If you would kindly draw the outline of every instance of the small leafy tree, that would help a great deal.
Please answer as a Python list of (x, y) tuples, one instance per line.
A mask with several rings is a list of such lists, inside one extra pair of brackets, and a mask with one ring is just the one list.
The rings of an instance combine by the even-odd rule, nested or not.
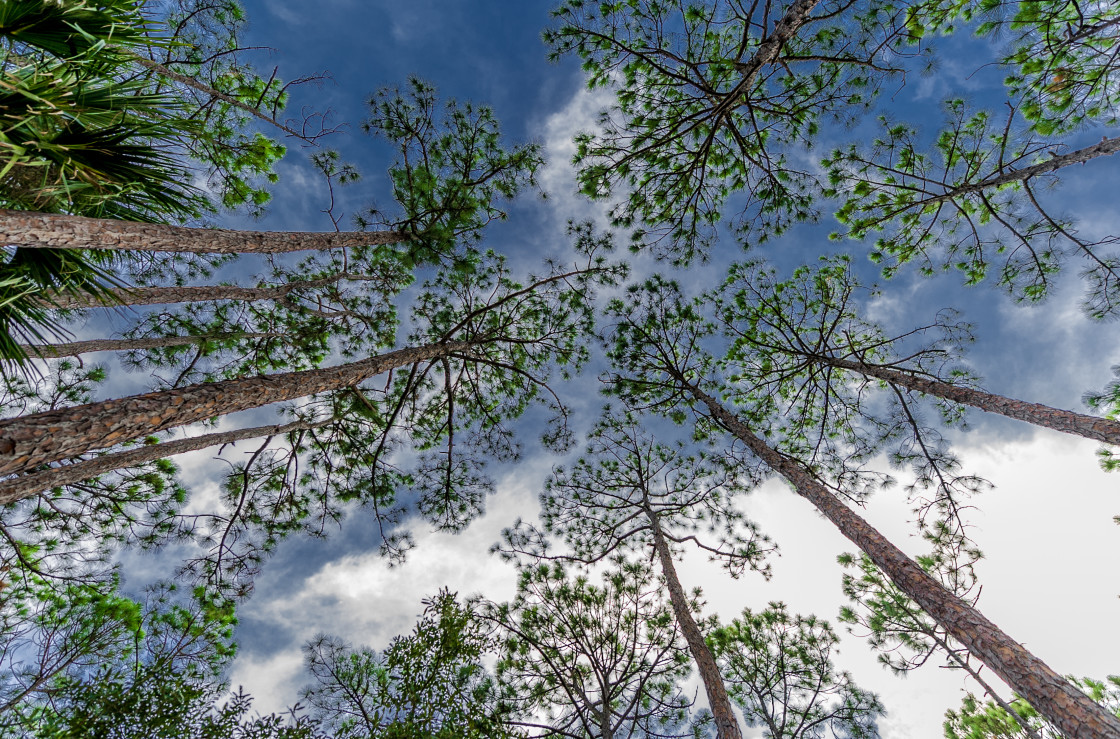
[(514, 726), (529, 732), (529, 736), (607, 739), (685, 736), (691, 734), (687, 721), (689, 704), (681, 694), (680, 683), (690, 671), (672, 611), (661, 594), (661, 584), (646, 567), (636, 564), (620, 564), (604, 574), (603, 586), (594, 585), (586, 576), (569, 577), (558, 564), (541, 564), (521, 569), (516, 597), (511, 603), (491, 605), (482, 613), (500, 626), (503, 641), (497, 671), (504, 695), (514, 708)]
[(335, 637), (321, 636), (304, 647), (308, 669), (315, 681), (302, 692), (315, 721), (335, 739), (458, 739), (499, 739), (518, 735), (507, 726), (508, 706), (500, 700), (496, 684), (482, 662), (495, 643), (492, 626), (477, 618), (470, 605), (460, 604), (454, 594), (445, 590), (425, 601), (423, 615), (410, 635), (397, 637), (382, 654), (365, 647), (354, 649)]
[(764, 610), (756, 612), (745, 609), (741, 617), (710, 631), (707, 638), (718, 661), (730, 694), (742, 711), (749, 726), (763, 726), (763, 736), (774, 739), (812, 739), (830, 737), (848, 737), (855, 739), (878, 737), (876, 719), (884, 710), (877, 697), (855, 685), (849, 673), (836, 670), (831, 658), (839, 640), (827, 621), (790, 614), (783, 603), (772, 603)]
[[(1020, 739), (1024, 737), (1039, 737), (1045, 739), (1060, 739), (1063, 735), (1024, 700), (1018, 697), (1011, 701), (1010, 707), (990, 701), (981, 703), (975, 696), (967, 695), (963, 701), (959, 711), (947, 710), (944, 727), (946, 739)], [(1079, 679), (1071, 676), (1070, 681), (1109, 711), (1120, 716), (1120, 677), (1110, 676), (1103, 680), (1084, 678)]]

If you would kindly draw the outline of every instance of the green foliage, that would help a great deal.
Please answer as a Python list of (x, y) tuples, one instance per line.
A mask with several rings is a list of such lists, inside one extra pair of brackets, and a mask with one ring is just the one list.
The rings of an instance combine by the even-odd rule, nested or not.
[(885, 711), (875, 694), (860, 689), (846, 672), (836, 670), (831, 659), (839, 639), (827, 621), (789, 614), (784, 603), (771, 603), (767, 609), (755, 613), (746, 608), (741, 617), (711, 631), (707, 637), (731, 697), (741, 708), (749, 726), (763, 726), (763, 736), (769, 739), (812, 739), (828, 737), (849, 737), (853, 739), (869, 739), (879, 736), (876, 720)]
[(1089, 123), (1115, 124), (1117, 120), (1116, 50), (1120, 42), (1120, 12), (1112, 2), (1069, 2), (1065, 0), (1033, 0), (1029, 3), (1009, 0), (927, 0), (913, 6), (908, 12), (907, 23), (917, 37), (930, 33), (952, 33), (957, 23), (973, 24), (976, 34), (997, 37), (1007, 45), (1002, 62), (1012, 70), (1006, 80), (1011, 97), (1020, 101), (1020, 107), (1036, 132), (1045, 135), (1067, 132)]
[[(959, 711), (947, 710), (944, 728), (946, 739), (1025, 739), (1030, 736), (1022, 725), (1003, 708), (991, 700), (982, 701), (969, 693), (963, 700)], [(1111, 713), (1120, 716), (1120, 676), (1110, 676), (1103, 680), (1069, 677), (1070, 682)], [(1013, 709), (1027, 724), (1037, 739), (1060, 739), (1063, 735), (1039, 714), (1037, 710), (1017, 695), (1011, 702)]]
[[(1086, 393), (1083, 397), (1083, 401), (1090, 409), (1111, 419), (1117, 419), (1120, 415), (1120, 367), (1115, 366), (1111, 369), (1117, 378), (1108, 384), (1102, 391)], [(1096, 452), (1102, 469), (1108, 472), (1120, 469), (1120, 460), (1113, 449), (1108, 447), (1102, 447)]]
[(5, 718), (0, 722), (0, 736), (87, 736), (65, 733), (72, 724), (105, 721), (104, 710), (120, 698), (122, 686), (140, 678), (166, 681), (172, 677), (193, 685), (212, 684), (234, 653), (232, 632), (235, 620), (231, 603), (203, 587), (184, 594), (174, 584), (162, 583), (149, 587), (140, 601), (121, 595), (117, 575), (57, 586), (37, 578), (13, 582), (0, 605), (3, 622), (0, 644), (0, 699)]
[(499, 699), (496, 683), (481, 662), (495, 643), (491, 627), (476, 617), (470, 605), (460, 604), (454, 594), (445, 590), (424, 602), (424, 613), (411, 634), (398, 637), (380, 654), (366, 647), (354, 649), (333, 637), (321, 636), (304, 647), (307, 667), (316, 682), (302, 691), (315, 720), (336, 739), (501, 739), (518, 735), (507, 723), (509, 707)]
[(773, 50), (773, 25), (789, 7), (786, 3), (719, 0), (701, 3), (642, 0), (603, 3), (569, 0), (554, 11), (555, 25), (543, 34), (554, 58), (571, 53), (581, 58), (590, 88), (608, 87), (618, 93), (613, 106), (601, 114), (597, 130), (576, 137), (581, 192), (595, 199), (618, 193), (624, 199), (612, 212), (617, 225), (637, 228), (636, 249), (648, 238), (658, 244), (658, 252), (682, 264), (704, 255), (733, 193), (745, 192), (748, 199), (735, 225), (760, 240), (778, 235), (794, 221), (815, 216), (813, 200), (820, 188), (814, 172), (800, 163), (796, 150), (812, 146), (823, 117), (845, 117), (865, 109), (904, 48), (897, 44), (902, 28), (904, 6), (893, 2), (826, 4), (808, 18), (794, 20), (795, 35)]
[(402, 211), (396, 215), (374, 210), (358, 223), (377, 222), (412, 235), (414, 265), (445, 257), (480, 240), (482, 230), (490, 221), (506, 219), (506, 213), (498, 207), (497, 200), (509, 200), (528, 186), (536, 186), (536, 172), (544, 164), (539, 144), (519, 145), (508, 151), (503, 148), (498, 123), (489, 107), (447, 101), (441, 114), (434, 86), (412, 77), (404, 90), (384, 87), (369, 101), (372, 116), (363, 126), (365, 130), (390, 141), (399, 155), (389, 171), (395, 201)]
[(161, 670), (144, 668), (131, 674), (113, 670), (102, 671), (90, 684), (81, 686), (62, 707), (45, 710), (37, 717), (42, 723), (24, 736), (30, 739), (180, 739), (325, 739), (310, 719), (294, 710), (287, 715), (250, 715), (252, 698), (240, 690), (226, 696), (219, 687)]
[(625, 737), (669, 737), (690, 735), (687, 702), (679, 686), (689, 673), (689, 660), (659, 580), (643, 565), (622, 564), (606, 573), (601, 588), (582, 576), (571, 578), (559, 566), (543, 564), (521, 570), (516, 597), (511, 603), (490, 606), (487, 617), (502, 625), (503, 642), (497, 672), (505, 697), (514, 704), (520, 723), (536, 736)]
[[(787, 280), (779, 280), (775, 272), (759, 264), (734, 265), (724, 286), (689, 302), (675, 284), (655, 277), (607, 307), (614, 322), (608, 353), (614, 364), (608, 390), (628, 402), (684, 424), (695, 401), (687, 384), (722, 400), (773, 448), (800, 461), (842, 497), (859, 500), (893, 478), (868, 466), (884, 451), (895, 467), (909, 467), (914, 479), (905, 490), (914, 503), (920, 529), (953, 547), (966, 540), (966, 526), (960, 515), (965, 499), (988, 486), (984, 480), (960, 472), (959, 463), (938, 431), (923, 421), (915, 393), (887, 385), (885, 397), (873, 392), (880, 384), (829, 362), (837, 359), (885, 366), (957, 382), (969, 381), (953, 363), (969, 334), (946, 313), (930, 324), (893, 338), (859, 316), (861, 301), (872, 293), (857, 283), (843, 260), (824, 260), (818, 269), (801, 267)], [(710, 440), (723, 431), (702, 413), (696, 413), (693, 435)], [(726, 452), (744, 475), (758, 461), (733, 449)], [(960, 421), (961, 408), (946, 403), (941, 409), (945, 421)], [(714, 335), (719, 328), (724, 335), (722, 342)]]
[[(177, 478), (177, 468), (165, 459), (48, 490), (2, 507), (4, 536), (0, 540), (0, 556), (12, 580), (41, 580), (61, 583), (99, 578), (122, 547), (149, 549), (189, 536), (189, 527), (178, 515), (187, 495)], [(37, 379), (20, 376), (4, 377), (0, 386), (0, 405), (5, 415), (21, 415), (89, 403), (99, 384), (106, 380), (105, 368), (95, 365), (81, 366), (69, 360), (48, 363), (45, 374)]]
[[(321, 536), (359, 506), (375, 518), (383, 535), (381, 552), (397, 563), (413, 545), (406, 525), (417, 517), (441, 530), (458, 531), (482, 513), (493, 482), (486, 476), (486, 462), (515, 459), (521, 450), (510, 423), (541, 401), (556, 415), (546, 434), (548, 442), (562, 445), (568, 437), (566, 410), (549, 384), (554, 373), (577, 371), (589, 355), (584, 337), (593, 330), (595, 289), (619, 280), (625, 272), (601, 255), (610, 243), (584, 228), (576, 230), (580, 261), (570, 265), (550, 264), (546, 274), (515, 281), (501, 257), (474, 252), (421, 286), (412, 308), (408, 347), (462, 341), (470, 346), (445, 356), (404, 367), (353, 387), (307, 399), (294, 413), (310, 426), (280, 439), (261, 439), (248, 457), (233, 466), (223, 485), (221, 509), (195, 517), (205, 549), (185, 565), (190, 575), (233, 592), (245, 594), (264, 559), (284, 537), (297, 532)], [(352, 303), (357, 315), (372, 305), (371, 324), (379, 333), (366, 339), (383, 343), (392, 337), (387, 325), (379, 325), (390, 305), (373, 300), (365, 307)]]
[[(891, 337), (878, 325), (863, 318), (879, 292), (858, 282), (846, 258), (821, 258), (817, 267), (799, 266), (786, 281), (761, 263), (733, 265), (724, 286), (699, 299), (712, 306), (729, 344), (718, 366), (725, 379), (720, 391), (741, 417), (752, 420), (772, 446), (797, 458), (820, 475), (834, 481), (844, 496), (857, 497), (869, 493), (876, 483), (890, 483), (891, 479), (863, 468), (884, 451), (894, 468), (909, 468), (912, 478), (905, 491), (914, 505), (919, 525), (926, 534), (958, 541), (966, 536), (961, 513), (967, 499), (989, 487), (984, 479), (962, 473), (959, 462), (938, 429), (924, 422), (920, 394), (836, 365), (836, 361), (888, 368), (913, 376), (967, 386), (975, 382), (959, 362), (965, 345), (972, 341), (968, 326), (957, 321), (954, 311), (942, 310), (931, 322)], [(963, 406), (942, 399), (935, 404), (944, 423), (963, 423)]]
[(1014, 108), (1003, 122), (984, 110), (975, 111), (960, 99), (947, 102), (948, 121), (927, 150), (917, 128), (881, 118), (881, 132), (869, 147), (853, 145), (824, 159), (830, 185), (825, 194), (842, 199), (836, 214), (847, 236), (860, 240), (876, 234), (871, 260), (883, 264), (883, 276), (893, 277), (904, 264), (915, 263), (922, 274), (933, 275), (953, 268), (972, 286), (993, 276), (999, 286), (1020, 302), (1038, 302), (1049, 295), (1056, 275), (1071, 256), (1084, 258), (1083, 276), (1089, 284), (1084, 308), (1093, 318), (1105, 318), (1113, 314), (1120, 294), (1120, 263), (1103, 252), (1111, 238), (1098, 241), (1079, 234), (1075, 226), (1050, 213), (1038, 193), (1052, 174), (1015, 175), (1049, 159), (1060, 146), (1018, 126)]

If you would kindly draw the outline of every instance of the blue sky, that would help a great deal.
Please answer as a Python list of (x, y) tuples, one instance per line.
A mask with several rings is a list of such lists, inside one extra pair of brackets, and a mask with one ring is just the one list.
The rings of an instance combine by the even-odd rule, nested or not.
[[(305, 105), (334, 110), (334, 120), (351, 128), (324, 143), (361, 167), (365, 179), (343, 192), (341, 208), (352, 213), (373, 201), (386, 205), (387, 147), (359, 131), (369, 93), (415, 75), (435, 84), (443, 95), (491, 105), (511, 142), (539, 141), (551, 160), (540, 176), (549, 200), (527, 195), (510, 207), (510, 221), (492, 226), (485, 242), (529, 268), (567, 248), (562, 226), (568, 218), (603, 220), (604, 205), (585, 202), (573, 193), (570, 136), (594, 124), (595, 115), (610, 97), (586, 91), (575, 59), (550, 64), (539, 36), (552, 2), (493, 0), (324, 0), (318, 3), (246, 1), (251, 24), (246, 43), (276, 49), (258, 59), (262, 67), (278, 64), (283, 78), (329, 70), (333, 81), (295, 91), (291, 115)], [(1120, 646), (1114, 625), (1120, 622), (1120, 529), (1110, 521), (1120, 510), (1114, 479), (1098, 472), (1092, 445), (976, 413), (969, 432), (954, 435), (966, 466), (997, 484), (979, 502), (975, 517), (978, 541), (989, 557), (979, 568), (984, 587), (980, 610), (1060, 672), (1099, 676), (1120, 671)], [(423, 598), (444, 585), (498, 599), (513, 595), (513, 571), (485, 553), (503, 526), (537, 511), (536, 495), (551, 466), (562, 460), (539, 449), (532, 417), (519, 428), (527, 445), (524, 460), (494, 473), (498, 484), (485, 517), (458, 537), (418, 530), (419, 545), (406, 564), (391, 571), (377, 556), (377, 530), (358, 514), (327, 540), (290, 539), (266, 565), (253, 598), (243, 607), (238, 637), (243, 647), (231, 677), (255, 695), (262, 711), (294, 703), (301, 682), (299, 646), (319, 632), (382, 648), (394, 634), (410, 630)], [(955, 273), (924, 280), (908, 270), (888, 284), (875, 310), (885, 321), (904, 328), (950, 304), (974, 324), (978, 340), (969, 358), (990, 391), (1080, 411), (1082, 392), (1103, 386), (1120, 357), (1117, 325), (1092, 323), (1080, 315), (1076, 269), (1068, 269), (1056, 294), (1040, 306), (1020, 307), (989, 286), (963, 290)], [(784, 487), (772, 480), (747, 502), (753, 517), (784, 547), (772, 583), (749, 577), (730, 583), (705, 563), (688, 558), (681, 574), (687, 585), (703, 585), (711, 610), (731, 619), (742, 608), (784, 598), (793, 610), (834, 619), (841, 602), (835, 554), (854, 549)], [(943, 710), (957, 707), (967, 684), (961, 675), (930, 666), (903, 680), (882, 670), (859, 638), (846, 638), (839, 662), (861, 685), (879, 691), (890, 713), (881, 725), (887, 739), (937, 737)], [(934, 75), (910, 77), (902, 89), (889, 89), (885, 103), (892, 114), (918, 120), (932, 130), (940, 122), (939, 100), (963, 94), (1002, 104), (999, 69), (976, 71), (991, 43), (964, 37), (939, 41), (945, 56)], [(294, 145), (279, 168), (281, 176), (269, 214), (256, 225), (234, 217), (227, 225), (271, 229), (326, 230), (325, 189), (307, 165), (307, 153)], [(1098, 160), (1069, 175), (1053, 201), (1088, 228), (1117, 234), (1115, 162)], [(786, 269), (827, 251), (849, 251), (873, 279), (862, 244), (826, 240), (834, 225), (828, 221), (802, 226), (758, 251)], [(917, 554), (905, 504), (887, 491), (873, 501), (866, 515), (906, 550)], [(725, 238), (709, 262), (677, 276), (688, 286), (707, 288), (720, 278), (727, 260), (740, 257), (737, 245)], [(589, 389), (597, 386), (593, 372), (566, 386), (582, 428), (590, 424), (601, 402)], [(202, 499), (215, 491), (217, 469), (197, 455), (184, 459), (184, 473)], [(869, 135), (873, 120), (851, 129), (826, 128), (813, 157), (851, 139)], [(669, 269), (640, 256), (634, 264), (637, 274)], [(1069, 138), (1073, 146), (1097, 139), (1103, 132), (1093, 129)]]

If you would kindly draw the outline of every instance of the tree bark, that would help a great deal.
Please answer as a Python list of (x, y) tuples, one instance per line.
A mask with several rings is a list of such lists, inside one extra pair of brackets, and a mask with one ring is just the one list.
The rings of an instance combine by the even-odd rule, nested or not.
[(776, 23), (773, 32), (761, 42), (755, 53), (749, 61), (736, 64), (736, 69), (744, 75), (737, 85), (725, 98), (725, 102), (719, 106), (721, 114), (748, 93), (762, 67), (777, 60), (783, 46), (797, 34), (803, 26), (811, 20), (810, 13), (822, 0), (796, 0)]
[(646, 507), (646, 513), (651, 525), (655, 549), (668, 585), (670, 599), (677, 621), (685, 638), (702, 679), (716, 726), (718, 739), (741, 739), (742, 735), (717, 664), (690, 610), (687, 597), (677, 575), (672, 556), (660, 527), (657, 515)]
[(90, 218), (78, 216), (0, 209), (0, 244), (31, 248), (72, 248), (202, 253), (281, 253), (305, 250), (333, 249), (397, 243), (405, 240), (408, 235), (397, 231), (358, 232), (266, 232), (182, 227), (172, 225)]
[(140, 350), (170, 346), (195, 345), (211, 340), (266, 338), (278, 337), (284, 334), (268, 332), (269, 333), (233, 333), (204, 336), (176, 336), (135, 339), (99, 339), (57, 344), (20, 345), (28, 355), (44, 358), (53, 358), (73, 356), (100, 351), (125, 351)]
[(797, 493), (809, 501), (849, 539), (865, 552), (882, 571), (952, 636), (1071, 739), (1094, 738), (1120, 739), (1120, 720), (1093, 701), (1002, 631), (978, 611), (946, 589), (873, 527), (816, 480), (805, 466), (770, 447), (733, 414), (679, 373), (672, 373), (680, 385), (706, 406), (713, 419), (744, 443), (755, 455), (790, 482)]
[(106, 291), (113, 296), (112, 302), (104, 302), (91, 295), (51, 294), (46, 300), (52, 308), (67, 309), (164, 304), (229, 300), (257, 301), (282, 299), (295, 290), (324, 287), (345, 280), (376, 281), (380, 279), (370, 276), (346, 273), (339, 273), (328, 277), (312, 280), (295, 281), (276, 286), (246, 287), (222, 285), (188, 286), (166, 286), (110, 289)]
[(157, 444), (145, 444), (125, 451), (104, 455), (74, 463), (36, 471), (0, 482), (0, 505), (7, 505), (32, 496), (43, 491), (93, 478), (115, 470), (138, 465), (185, 453), (253, 438), (282, 435), (294, 431), (318, 427), (329, 423), (333, 420), (316, 422), (298, 421), (287, 424), (246, 428), (204, 435)]
[(126, 442), (165, 430), (214, 417), (328, 391), (345, 388), (393, 368), (447, 355), (470, 348), (474, 342), (454, 341), (405, 348), (359, 361), (332, 367), (199, 384), (112, 400), (92, 403), (0, 421), (0, 474), (18, 473), (84, 453)]
[(1120, 446), (1120, 422), (1059, 409), (916, 376), (908, 372), (822, 355), (805, 355), (808, 359), (835, 367), (849, 370), (918, 392), (978, 408), (982, 410), (1058, 431)]

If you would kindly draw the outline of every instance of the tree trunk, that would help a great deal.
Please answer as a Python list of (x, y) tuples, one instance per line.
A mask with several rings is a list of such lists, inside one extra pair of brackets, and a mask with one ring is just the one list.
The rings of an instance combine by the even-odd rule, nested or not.
[(255, 427), (209, 434), (157, 444), (146, 444), (120, 452), (103, 455), (71, 464), (39, 470), (0, 482), (0, 505), (8, 505), (46, 490), (90, 479), (115, 470), (135, 466), (176, 455), (253, 438), (282, 435), (294, 431), (314, 428), (331, 423), (333, 420), (315, 422), (299, 421), (281, 425)]
[(668, 585), (670, 599), (677, 621), (686, 640), (703, 682), (716, 725), (718, 739), (741, 739), (742, 735), (717, 664), (690, 610), (687, 597), (677, 575), (670, 551), (661, 530), (657, 516), (647, 507), (646, 513), (651, 525), (655, 548)]
[(820, 355), (805, 355), (808, 359), (835, 367), (851, 370), (869, 377), (874, 377), (908, 389), (978, 408), (982, 410), (1070, 434), (1076, 435), (1110, 444), (1120, 445), (1120, 422), (1014, 399), (977, 390), (919, 377), (903, 371)]
[(838, 527), (842, 534), (853, 542), (905, 593), (910, 597), (952, 636), (1071, 739), (1098, 738), (1120, 739), (1120, 720), (1093, 701), (1002, 631), (974, 608), (950, 592), (816, 480), (805, 466), (770, 447), (731, 412), (678, 373), (674, 373), (675, 379), (709, 410), (712, 418), (745, 444), (755, 455), (790, 482), (798, 494), (805, 498)]
[(222, 285), (188, 286), (166, 286), (110, 289), (105, 291), (114, 297), (107, 303), (94, 296), (86, 294), (76, 295), (65, 293), (52, 293), (46, 300), (52, 308), (73, 309), (104, 307), (166, 304), (228, 300), (260, 301), (282, 299), (295, 290), (323, 287), (345, 280), (376, 281), (382, 279), (370, 276), (344, 273), (340, 273), (314, 280), (295, 281), (276, 286), (246, 287)]
[(170, 225), (0, 209), (0, 244), (29, 248), (73, 248), (167, 252), (212, 253), (281, 253), (305, 250), (333, 249), (397, 243), (406, 240), (406, 234), (395, 231), (361, 232), (265, 232), (183, 227)]
[(456, 341), (405, 348), (359, 361), (331, 367), (206, 383), (66, 408), (0, 421), (0, 474), (17, 473), (88, 452), (133, 440), (158, 432), (214, 417), (319, 393), (348, 387), (393, 368), (451, 354), (472, 347), (473, 342)]
[(233, 333), (204, 336), (176, 336), (135, 339), (99, 339), (57, 344), (20, 345), (28, 355), (43, 358), (53, 358), (73, 356), (100, 351), (125, 351), (140, 350), (170, 346), (195, 345), (210, 340), (268, 338), (283, 336), (285, 334), (268, 332), (269, 333)]

